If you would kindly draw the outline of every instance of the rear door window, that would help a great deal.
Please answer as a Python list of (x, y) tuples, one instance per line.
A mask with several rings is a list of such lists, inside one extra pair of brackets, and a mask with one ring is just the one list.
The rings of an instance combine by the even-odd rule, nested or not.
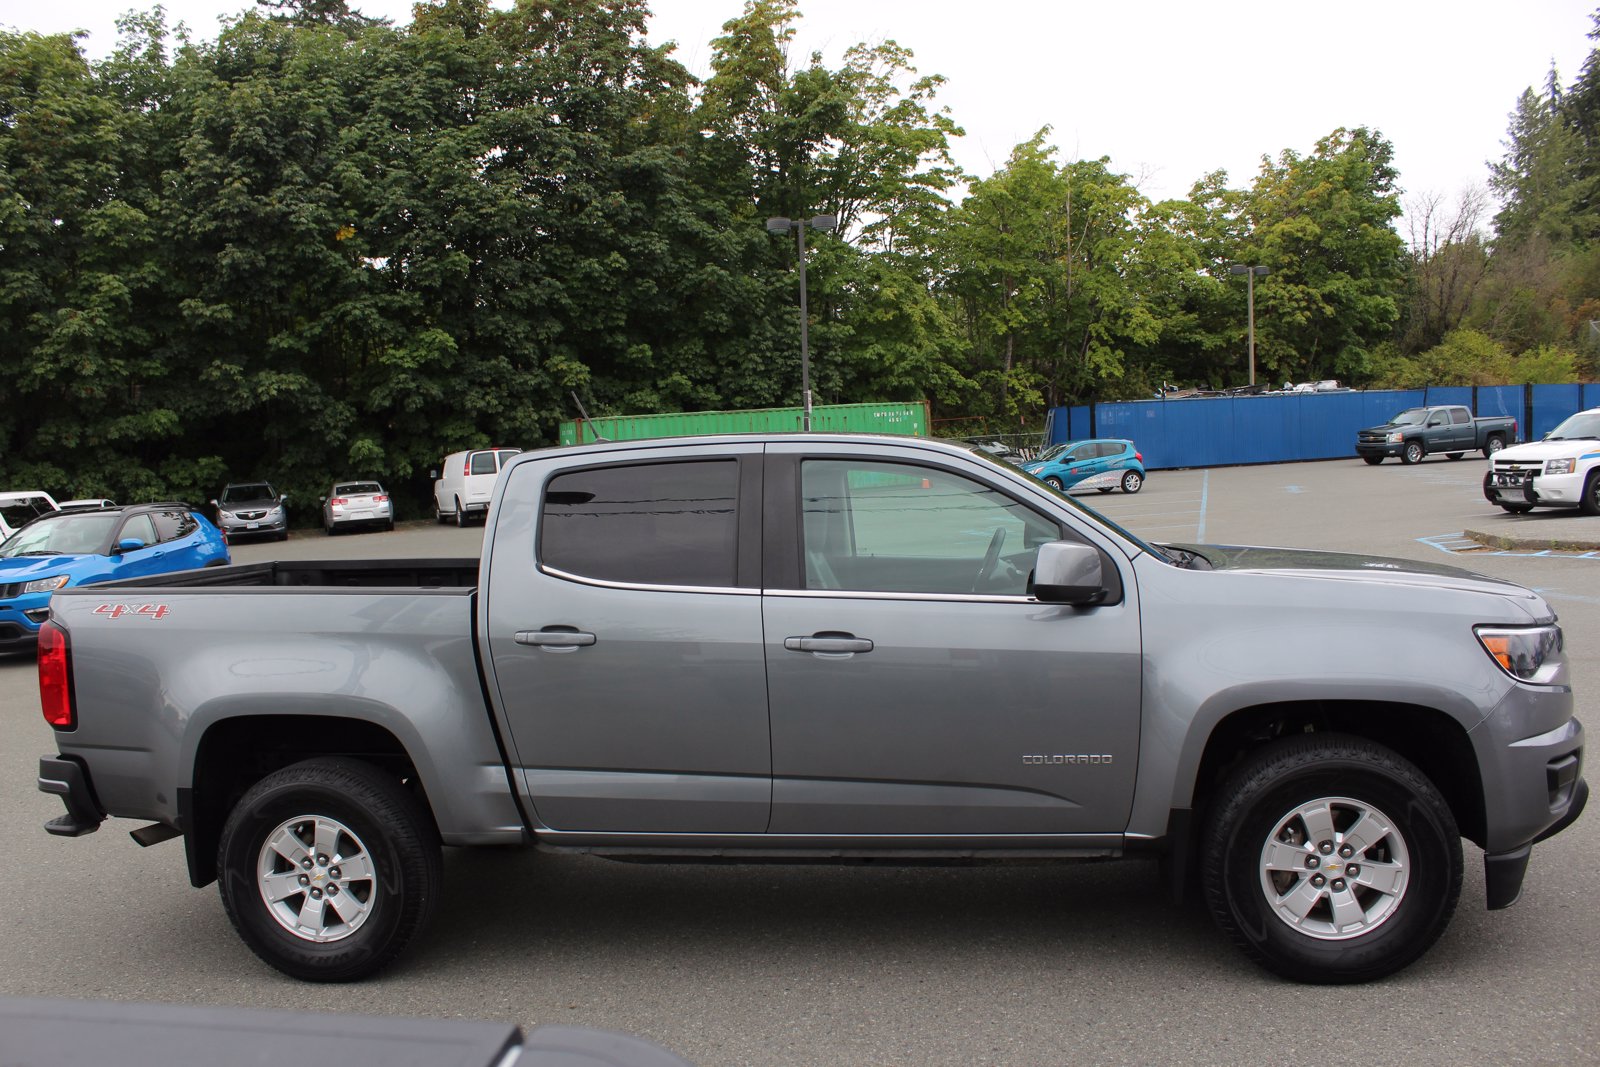
[(571, 472), (552, 478), (546, 490), (541, 516), (539, 556), (544, 565), (573, 575), (633, 584), (729, 588), (736, 585), (739, 465), (735, 459), (620, 465)]
[(497, 470), (497, 453), (490, 451), (473, 453), (470, 459), (470, 475), (496, 474)]

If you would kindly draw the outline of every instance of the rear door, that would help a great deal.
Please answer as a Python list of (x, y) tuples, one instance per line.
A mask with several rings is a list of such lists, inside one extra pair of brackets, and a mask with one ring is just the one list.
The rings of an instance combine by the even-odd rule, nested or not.
[(650, 447), (511, 463), (486, 547), (482, 629), (511, 751), (539, 820), (553, 830), (583, 832), (761, 833), (770, 811), (770, 743), (759, 590), (760, 447), (718, 445), (694, 449)]
[(1124, 830), (1130, 808), (1139, 736), (1141, 657), (1138, 605), (1127, 560), (1103, 551), (1103, 568), (1123, 586), (1112, 602), (1085, 610), (1043, 605), (1027, 595), (1028, 583), (1039, 544), (1064, 538), (1094, 542), (974, 460), (969, 471), (929, 466), (908, 449), (900, 460), (852, 455), (846, 446), (770, 445), (767, 487), (768, 564), (764, 618), (771, 712), (774, 786), (772, 832), (809, 835), (954, 837), (1032, 834), (1116, 834)]

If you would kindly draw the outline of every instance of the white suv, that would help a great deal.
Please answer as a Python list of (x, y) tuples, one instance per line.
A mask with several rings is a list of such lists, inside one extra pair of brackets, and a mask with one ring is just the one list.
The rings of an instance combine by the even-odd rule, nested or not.
[(1482, 488), (1488, 501), (1516, 515), (1537, 507), (1577, 508), (1586, 515), (1600, 515), (1600, 408), (1593, 408), (1570, 416), (1541, 440), (1502, 449), (1493, 455)]
[(501, 467), (522, 450), (513, 448), (491, 448), (452, 453), (443, 460), (441, 468), (433, 474), (436, 479), (433, 490), (436, 520), (444, 524), (453, 520), (457, 526), (464, 526), (470, 515), (486, 516), (492, 491)]
[(58, 510), (59, 506), (49, 493), (41, 491), (0, 492), (0, 541), (6, 540), (22, 526), (37, 516)]

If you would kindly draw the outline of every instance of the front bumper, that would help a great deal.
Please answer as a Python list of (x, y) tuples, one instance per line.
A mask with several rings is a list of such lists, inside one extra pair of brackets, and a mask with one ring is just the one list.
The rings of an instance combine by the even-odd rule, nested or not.
[(0, 602), (0, 652), (27, 651), (35, 647), (42, 622), (48, 617), (51, 593), (45, 592), (24, 595)]
[(287, 531), (287, 517), (280, 517), (274, 520), (251, 520), (223, 517), (217, 525), (230, 538), (256, 536), (264, 536), (281, 535)]
[[(1585, 478), (1585, 472), (1557, 475), (1533, 474), (1530, 478), (1526, 472), (1513, 472), (1490, 470), (1485, 476), (1483, 487), (1484, 496), (1490, 503), (1546, 507), (1577, 507), (1581, 503)], [(1516, 484), (1503, 485), (1498, 482), (1507, 477)]]
[(1383, 457), (1400, 457), (1405, 446), (1403, 441), (1397, 442), (1359, 440), (1356, 445), (1356, 451), (1359, 456), (1366, 457), (1374, 456)]

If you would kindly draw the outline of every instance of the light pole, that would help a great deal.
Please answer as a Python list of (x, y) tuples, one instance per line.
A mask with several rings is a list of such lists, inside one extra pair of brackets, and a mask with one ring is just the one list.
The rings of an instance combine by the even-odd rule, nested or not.
[(1263, 265), (1232, 264), (1229, 268), (1230, 273), (1236, 275), (1242, 274), (1247, 276), (1249, 371), (1249, 385), (1255, 385), (1255, 338), (1253, 292), (1255, 277), (1270, 274), (1270, 267)]
[(802, 405), (803, 409), (802, 430), (808, 433), (812, 427), (812, 398), (809, 375), (808, 313), (806, 277), (805, 234), (807, 227), (823, 231), (833, 231), (837, 226), (836, 216), (820, 215), (807, 220), (793, 220), (783, 217), (774, 217), (766, 219), (766, 228), (769, 233), (787, 233), (792, 229), (798, 234), (798, 267), (800, 290), (800, 334), (802, 369)]

